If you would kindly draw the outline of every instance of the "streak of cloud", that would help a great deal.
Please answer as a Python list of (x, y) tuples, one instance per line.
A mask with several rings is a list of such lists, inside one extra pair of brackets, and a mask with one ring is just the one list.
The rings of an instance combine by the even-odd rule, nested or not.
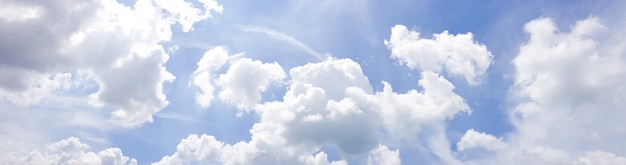
[(295, 38), (289, 35), (279, 32), (273, 30), (265, 27), (262, 27), (250, 25), (236, 25), (240, 30), (248, 32), (255, 32), (262, 33), (268, 36), (277, 40), (283, 41), (288, 43), (295, 47), (296, 47), (302, 50), (318, 59), (318, 60), (323, 61), (329, 57), (331, 56), (327, 54), (322, 54), (312, 49), (308, 46), (302, 42)]

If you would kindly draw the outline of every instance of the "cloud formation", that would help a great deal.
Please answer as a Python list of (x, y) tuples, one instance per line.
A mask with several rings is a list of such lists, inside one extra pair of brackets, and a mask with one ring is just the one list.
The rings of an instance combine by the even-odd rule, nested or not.
[(110, 148), (97, 152), (91, 152), (88, 145), (83, 143), (76, 137), (72, 137), (50, 144), (45, 145), (45, 147), (37, 148), (30, 150), (22, 148), (15, 150), (5, 150), (7, 145), (2, 145), (4, 151), (0, 153), (0, 158), (3, 164), (69, 164), (73, 165), (84, 164), (93, 164), (95, 165), (100, 164), (123, 165), (129, 164), (130, 165), (136, 165), (137, 161), (128, 157), (123, 155), (122, 151), (118, 148)]
[(438, 34), (433, 34), (434, 38), (430, 39), (420, 38), (420, 33), (416, 31), (409, 31), (405, 25), (396, 25), (391, 28), (391, 34), (390, 39), (383, 41), (391, 52), (391, 56), (412, 69), (419, 69), (425, 71), (442, 72), (442, 68), (451, 75), (463, 77), (469, 84), (474, 85), (480, 84), (480, 78), (486, 71), (489, 66), (492, 62), (493, 55), (487, 49), (485, 45), (475, 42), (471, 33), (452, 35), (445, 31)]
[(223, 88), (218, 97), (226, 102), (234, 104), (241, 109), (250, 109), (261, 101), (261, 92), (266, 91), (269, 85), (280, 81), (286, 76), (281, 66), (277, 63), (263, 63), (257, 60), (253, 60), (248, 58), (242, 58), (232, 63), (227, 72), (220, 75), (218, 83)]
[(517, 164), (626, 164), (624, 148), (626, 144), (617, 139), (626, 136), (623, 120), (619, 116), (626, 115), (622, 108), (626, 106), (622, 100), (625, 96), (626, 73), (623, 49), (615, 49), (626, 42), (606, 35), (624, 35), (621, 31), (604, 26), (598, 18), (592, 17), (576, 22), (569, 31), (559, 31), (553, 21), (548, 18), (541, 18), (529, 22), (523, 27), (530, 36), (529, 41), (520, 47), (518, 55), (513, 61), (516, 71), (515, 82), (511, 93), (519, 104), (511, 110), (510, 118), (517, 130), (508, 136), (504, 144), (490, 135), (468, 131), (457, 145), (462, 150), (472, 146), (479, 146), (491, 151), (498, 151), (494, 157), (475, 159), (468, 162), (480, 164), (496, 164), (513, 161)]
[(195, 99), (197, 104), (204, 108), (208, 108), (211, 104), (215, 97), (214, 95), (215, 87), (216, 82), (214, 82), (215, 77), (214, 72), (220, 68), (228, 61), (228, 54), (227, 50), (223, 47), (216, 47), (205, 52), (202, 57), (197, 63), (197, 67), (192, 76), (192, 82), (190, 83), (201, 89), (196, 95)]
[[(266, 28), (251, 26), (238, 26), (239, 30), (263, 33), (302, 49), (321, 60), (287, 69), (278, 62), (269, 62), (245, 57), (243, 53), (231, 54), (225, 46), (218, 46), (204, 52), (195, 69), (170, 73), (166, 66), (170, 57), (164, 46), (177, 34), (192, 33), (197, 28), (195, 24), (223, 11), (223, 7), (214, 0), (187, 1), (183, 0), (136, 0), (129, 6), (110, 0), (63, 1), (59, 2), (4, 0), (0, 10), (0, 35), (9, 38), (0, 40), (0, 117), (3, 122), (0, 126), (0, 163), (15, 164), (137, 164), (137, 160), (124, 155), (120, 148), (109, 148), (110, 142), (128, 137), (111, 140), (108, 134), (122, 126), (128, 135), (142, 134), (140, 126), (153, 122), (153, 116), (170, 104), (164, 85), (175, 80), (173, 73), (191, 73), (188, 85), (177, 94), (195, 97), (185, 106), (171, 109), (193, 109), (193, 100), (201, 109), (209, 109), (216, 100), (225, 108), (213, 108), (213, 113), (236, 108), (240, 118), (244, 112), (251, 127), (237, 143), (222, 134), (184, 126), (184, 135), (178, 134), (172, 146), (184, 137), (167, 155), (156, 155), (159, 161), (152, 164), (305, 164), (324, 165), (413, 163), (400, 158), (406, 155), (434, 164), (626, 164), (625, 122), (626, 92), (626, 34), (623, 30), (623, 22), (615, 23), (594, 17), (581, 20), (562, 30), (552, 18), (539, 18), (526, 23), (523, 28), (529, 39), (522, 43), (510, 64), (514, 71), (507, 101), (487, 104), (510, 105), (508, 120), (514, 129), (498, 134), (490, 134), (489, 130), (474, 128), (458, 130), (447, 125), (461, 114), (470, 116), (474, 112), (486, 110), (470, 106), (484, 103), (469, 103), (456, 92), (458, 86), (447, 78), (461, 76), (473, 88), (479, 85), (493, 61), (493, 56), (487, 46), (475, 40), (472, 33), (450, 35), (446, 30), (430, 39), (420, 37), (420, 33), (401, 25), (391, 26), (391, 34), (384, 42), (390, 58), (419, 74), (415, 89), (407, 89), (393, 80), (381, 80), (382, 88), (374, 88), (370, 81), (377, 77), (366, 74), (373, 68), (362, 68), (361, 64), (350, 58), (326, 58), (293, 37)], [(163, 120), (176, 119), (204, 124), (218, 121), (206, 121), (205, 115), (192, 116), (183, 111), (160, 113)], [(68, 134), (76, 134), (60, 141), (46, 144), (40, 141), (54, 141)], [(231, 131), (231, 126), (218, 125), (212, 128)], [(90, 146), (106, 148), (100, 151), (91, 151)], [(155, 129), (168, 129), (159, 124)], [(134, 157), (142, 154), (127, 152)], [(264, 98), (270, 94), (279, 98)], [(329, 1), (323, 6), (335, 4)]]
[[(453, 118), (456, 113), (471, 111), (464, 100), (453, 92), (454, 86), (442, 76), (430, 71), (423, 72), (419, 85), (425, 88), (423, 92), (412, 90), (403, 94), (393, 92), (390, 84), (384, 81), (385, 89), (380, 92), (374, 92), (359, 64), (349, 59), (330, 59), (325, 61), (291, 68), (289, 86), (281, 101), (273, 101), (261, 103), (253, 107), (249, 105), (261, 119), (250, 129), (251, 141), (226, 144), (209, 135), (191, 135), (180, 143), (175, 153), (162, 159), (159, 163), (206, 163), (251, 164), (281, 163), (306, 164), (346, 163), (342, 161), (326, 161), (326, 154), (320, 149), (329, 147), (336, 149), (345, 155), (371, 155), (365, 158), (369, 164), (400, 164), (399, 150), (390, 150), (378, 140), (388, 132), (395, 136), (412, 140), (418, 135), (433, 139), (418, 145), (433, 149), (444, 149), (433, 154), (452, 161), (446, 138), (442, 137), (445, 127), (445, 121)], [(260, 100), (259, 92), (271, 81), (282, 79), (282, 68), (276, 63), (263, 63), (245, 58), (231, 60), (226, 72), (218, 77), (214, 76), (202, 82), (218, 82), (221, 87), (219, 94), (221, 99), (233, 103), (241, 108), (242, 102), (255, 95), (253, 104)], [(197, 72), (203, 68), (217, 68), (225, 63), (225, 60), (207, 60), (211, 59), (225, 59), (227, 52), (223, 47), (217, 47), (208, 51), (200, 61)], [(236, 93), (249, 93), (245, 95), (230, 95), (225, 99), (223, 93), (230, 90), (244, 90)], [(267, 75), (256, 81), (241, 81), (237, 76), (249, 80), (257, 80), (256, 75)], [(202, 151), (195, 147), (207, 145)], [(241, 67), (253, 67), (241, 72)], [(428, 134), (433, 132), (439, 132), (435, 137)], [(231, 79), (239, 79), (229, 83), (223, 83)], [(226, 156), (219, 153), (233, 153)], [(380, 128), (386, 130), (381, 133)]]
[(0, 64), (0, 72), (10, 76), (3, 76), (0, 81), (0, 98), (5, 101), (26, 106), (37, 104), (47, 96), (73, 89), (91, 88), (94, 84), (97, 90), (88, 95), (93, 106), (112, 110), (111, 117), (118, 124), (125, 127), (136, 127), (152, 120), (152, 115), (169, 104), (162, 90), (164, 83), (172, 81), (175, 77), (163, 66), (170, 57), (163, 49), (161, 42), (170, 40), (172, 35), (171, 28), (174, 24), (181, 24), (183, 31), (190, 31), (194, 23), (211, 17), (211, 12), (222, 12), (222, 7), (214, 1), (201, 1), (204, 8), (199, 9), (184, 1), (162, 1), (138, 0), (132, 8), (111, 0), (65, 1), (61, 3), (20, 1), (9, 0), (1, 7), (3, 12), (32, 13), (23, 17), (11, 14), (0, 18), (1, 25), (0, 34), (15, 40), (1, 40), (0, 46), (3, 55)]

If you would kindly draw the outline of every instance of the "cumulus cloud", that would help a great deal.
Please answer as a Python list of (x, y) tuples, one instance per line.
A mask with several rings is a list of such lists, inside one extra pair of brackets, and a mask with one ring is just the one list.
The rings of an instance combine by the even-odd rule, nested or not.
[(385, 40), (384, 43), (391, 52), (391, 56), (412, 69), (419, 69), (423, 71), (430, 71), (440, 73), (444, 70), (451, 75), (463, 77), (470, 85), (476, 85), (480, 83), (480, 77), (484, 74), (491, 63), (493, 56), (487, 49), (485, 45), (475, 42), (471, 33), (452, 35), (445, 31), (438, 34), (434, 34), (434, 39), (428, 39), (420, 38), (420, 33), (416, 31), (409, 31), (405, 25), (395, 25), (391, 30), (391, 35), (389, 40)]
[(163, 157), (160, 161), (152, 164), (281, 164), (283, 163), (290, 164), (333, 165), (337, 165), (346, 164), (345, 161), (328, 161), (327, 156), (324, 152), (320, 152), (314, 155), (296, 155), (296, 153), (291, 153), (281, 145), (280, 140), (263, 134), (259, 134), (252, 137), (251, 142), (240, 142), (233, 145), (223, 143), (215, 139), (215, 137), (208, 135), (191, 135), (182, 141), (177, 147), (176, 152), (172, 155)]
[[(192, 80), (191, 84), (200, 88), (200, 90), (196, 95), (195, 99), (197, 104), (204, 108), (208, 108), (215, 98), (214, 94), (216, 85), (221, 87), (218, 96), (223, 101), (235, 105), (240, 109), (245, 110), (249, 110), (261, 101), (261, 93), (265, 91), (273, 83), (279, 83), (287, 76), (282, 68), (277, 62), (269, 63), (263, 63), (260, 61), (242, 57), (243, 53), (228, 56), (228, 51), (223, 47), (219, 46), (205, 52), (203, 56), (197, 64), (198, 66), (192, 76)], [(219, 69), (225, 66), (227, 69), (225, 73), (220, 74)]]
[[(519, 125), (521, 133), (537, 140), (561, 143), (559, 148), (569, 143), (573, 144), (582, 141), (587, 141), (595, 143), (595, 147), (605, 148), (616, 152), (616, 146), (625, 147), (626, 143), (598, 144), (599, 140), (626, 135), (624, 131), (609, 131), (624, 129), (617, 125), (611, 129), (607, 129), (599, 123), (606, 121), (620, 123), (622, 121), (610, 116), (626, 113), (621, 109), (625, 105), (618, 99), (623, 98), (626, 81), (626, 63), (622, 52), (611, 52), (601, 49), (617, 43), (607, 42), (598, 38), (602, 31), (607, 29), (595, 18), (589, 18), (578, 22), (572, 27), (570, 32), (558, 32), (552, 20), (545, 18), (529, 22), (525, 27), (531, 37), (530, 41), (521, 47), (518, 55), (513, 62), (517, 71), (514, 94), (529, 99), (515, 109), (515, 113), (523, 117), (513, 124)], [(569, 138), (559, 135), (559, 133), (568, 134)], [(536, 127), (543, 124), (554, 126)], [(588, 148), (580, 146), (577, 150)]]
[[(73, 82), (71, 73), (58, 73), (51, 75), (43, 74), (29, 71), (14, 69), (0, 69), (0, 74), (4, 76), (0, 79), (0, 99), (10, 102), (25, 106), (39, 103), (43, 98), (52, 94), (58, 90), (66, 90), (75, 86), (75, 82)], [(25, 74), (29, 74), (32, 76), (25, 78), (20, 78)]]
[[(350, 59), (337, 59), (291, 68), (290, 73), (293, 82), (283, 98), (283, 102), (271, 102), (260, 106), (256, 109), (261, 112), (262, 120), (267, 118), (267, 122), (279, 124), (285, 129), (283, 135), (289, 144), (305, 148), (314, 148), (325, 145), (339, 148), (342, 152), (353, 154), (367, 152), (378, 144), (376, 126), (378, 121), (375, 112), (369, 109), (364, 109), (363, 105), (359, 105), (352, 101), (345, 92), (349, 88), (356, 88), (370, 93), (372, 89), (362, 71), (360, 65)], [(276, 119), (271, 115), (282, 111), (287, 111), (285, 115), (289, 114), (290, 118)]]
[(228, 54), (227, 50), (223, 47), (216, 47), (205, 52), (203, 56), (197, 64), (197, 68), (194, 72), (192, 78), (192, 84), (200, 88), (200, 91), (196, 95), (195, 99), (197, 104), (204, 108), (208, 108), (211, 104), (215, 97), (213, 93), (215, 89), (214, 84), (217, 83), (213, 81), (214, 77), (214, 72), (227, 62), (228, 58)]
[[(290, 70), (291, 79), (289, 88), (282, 101), (277, 101), (262, 103), (253, 107), (255, 112), (261, 117), (260, 121), (254, 125), (250, 132), (252, 136), (250, 141), (233, 144), (225, 144), (208, 135), (191, 135), (180, 143), (175, 153), (162, 159), (159, 164), (196, 162), (199, 163), (240, 164), (345, 164), (345, 161), (328, 161), (326, 153), (319, 150), (323, 146), (336, 147), (346, 153), (366, 153), (377, 144), (376, 120), (372, 120), (376, 115), (365, 112), (346, 97), (345, 90), (350, 87), (363, 88), (371, 92), (371, 88), (359, 65), (350, 59), (341, 59), (315, 63), (297, 67)], [(221, 99), (242, 98), (251, 97), (255, 105), (260, 99), (259, 93), (271, 82), (285, 77), (282, 67), (276, 63), (264, 63), (245, 58), (232, 60), (227, 72), (219, 76), (219, 82), (223, 89), (220, 94)], [(249, 94), (243, 96), (231, 95), (244, 92)], [(247, 104), (243, 100), (234, 100), (239, 104)], [(259, 81), (240, 81), (251, 78)], [(227, 95), (222, 94), (230, 90), (231, 94)]]
[(202, 0), (201, 3), (204, 8), (200, 9), (186, 1), (163, 1), (141, 0), (135, 2), (133, 6), (129, 7), (111, 0), (67, 1), (56, 3), (44, 1), (21, 1), (9, 0), (4, 2), (1, 11), (8, 13), (0, 18), (0, 34), (12, 40), (0, 40), (0, 49), (3, 55), (0, 61), (0, 72), (10, 76), (0, 78), (0, 98), (5, 101), (28, 106), (37, 104), (48, 96), (75, 88), (88, 88), (95, 83), (97, 89), (89, 97), (93, 106), (112, 110), (111, 117), (120, 125), (127, 127), (136, 127), (146, 122), (152, 122), (152, 115), (167, 105), (168, 102), (162, 90), (163, 84), (173, 80), (174, 76), (163, 66), (170, 57), (163, 49), (162, 42), (169, 41), (172, 35), (171, 26), (179, 23), (184, 31), (190, 31), (194, 23), (211, 17), (211, 12), (222, 12), (222, 7), (213, 0)]
[(356, 99), (367, 104), (370, 108), (375, 109), (379, 112), (386, 129), (398, 137), (406, 138), (415, 136), (415, 134), (420, 132), (424, 126), (435, 123), (439, 123), (451, 118), (456, 114), (460, 112), (470, 112), (469, 106), (465, 103), (464, 99), (457, 95), (453, 91), (454, 87), (451, 83), (441, 76), (432, 72), (423, 72), (421, 81), (420, 79), (418, 84), (424, 88), (424, 92), (419, 92), (415, 90), (411, 90), (404, 94), (395, 93), (389, 83), (383, 82), (384, 88), (382, 92), (378, 92), (374, 95), (369, 95), (353, 89), (349, 91)]
[(506, 145), (502, 140), (501, 138), (496, 138), (495, 136), (481, 132), (477, 132), (472, 129), (470, 129), (462, 136), (460, 141), (458, 142), (457, 143), (457, 149), (460, 151), (467, 150), (475, 148), (483, 148), (490, 151), (496, 151), (500, 150), (505, 149)]
[[(623, 49), (615, 49), (626, 42), (618, 36), (624, 35), (620, 27), (603, 25), (599, 18), (591, 17), (577, 22), (567, 31), (560, 31), (551, 18), (541, 18), (529, 22), (523, 27), (530, 37), (528, 41), (521, 46), (518, 54), (513, 61), (516, 72), (511, 94), (518, 104), (512, 109), (510, 119), (517, 130), (506, 137), (507, 150), (500, 150), (494, 157), (469, 161), (480, 164), (500, 164), (513, 160), (518, 164), (624, 164), (624, 148), (626, 144), (619, 139), (626, 137), (626, 129), (624, 121), (619, 116), (625, 116), (623, 97), (626, 97), (626, 63)], [(498, 139), (489, 135), (476, 134), (468, 131), (459, 144), (460, 151), (472, 145), (468, 141), (474, 141), (477, 147), (480, 140), (469, 140), (471, 136), (480, 137), (491, 146), (495, 143), (501, 145)]]
[(122, 151), (118, 148), (110, 148), (97, 152), (98, 153), (89, 151), (89, 147), (87, 144), (83, 143), (76, 137), (72, 137), (50, 144), (48, 144), (43, 147), (33, 149), (29, 151), (27, 149), (9, 150), (5, 150), (4, 145), (0, 146), (4, 148), (2, 153), (0, 151), (0, 159), (3, 163), (10, 164), (95, 164), (110, 164), (114, 165), (137, 164), (136, 160), (123, 155)]
[(199, 9), (194, 7), (192, 3), (182, 0), (154, 0), (155, 4), (164, 9), (171, 15), (170, 19), (174, 19), (180, 25), (183, 32), (188, 32), (193, 30), (193, 24), (211, 17), (211, 10), (221, 13), (223, 11), (223, 7), (214, 0), (198, 0), (203, 4), (204, 9)]
[[(175, 163), (274, 164), (344, 164), (346, 161), (328, 161), (326, 154), (320, 148), (334, 148), (344, 155), (358, 156), (369, 153), (371, 156), (364, 158), (371, 164), (400, 164), (399, 150), (392, 151), (380, 144), (381, 128), (395, 136), (411, 139), (418, 135), (431, 139), (423, 144), (428, 148), (439, 149), (435, 154), (446, 160), (443, 162), (455, 162), (451, 155), (444, 132), (446, 120), (453, 118), (456, 113), (471, 112), (464, 100), (453, 92), (454, 86), (442, 76), (432, 72), (424, 72), (419, 83), (425, 90), (420, 92), (414, 90), (401, 94), (393, 92), (390, 84), (384, 82), (385, 88), (380, 92), (374, 92), (359, 64), (349, 59), (329, 59), (325, 61), (294, 67), (289, 72), (291, 79), (287, 90), (281, 101), (273, 101), (256, 104), (259, 100), (258, 94), (271, 82), (282, 78), (282, 68), (277, 63), (264, 63), (245, 58), (232, 60), (227, 72), (219, 76), (219, 85), (223, 87), (219, 97), (224, 97), (222, 93), (229, 90), (238, 91), (233, 93), (249, 93), (244, 96), (231, 95), (232, 98), (254, 98), (252, 110), (261, 117), (259, 122), (255, 123), (250, 131), (251, 141), (226, 144), (208, 135), (191, 135), (180, 143), (175, 153), (162, 159), (160, 164)], [(198, 70), (215, 70), (200, 65), (216, 64), (211, 62), (205, 63), (209, 57), (205, 55), (200, 61)], [(220, 50), (220, 55), (210, 55), (217, 59), (226, 59), (226, 50)], [(215, 66), (223, 65), (225, 60), (219, 60)], [(438, 132), (437, 136), (429, 136), (430, 132)], [(244, 104), (241, 99), (236, 105)], [(214, 80), (205, 80), (205, 84)], [(423, 134), (422, 129), (429, 130)], [(259, 78), (255, 75), (265, 75)]]
[(261, 101), (261, 92), (265, 91), (271, 83), (281, 81), (286, 75), (281, 66), (277, 63), (263, 63), (257, 60), (253, 60), (248, 58), (242, 58), (231, 64), (227, 72), (219, 76), (219, 85), (223, 88), (219, 95), (220, 99), (233, 104), (237, 105), (238, 108), (243, 109), (249, 109), (251, 108)]
[[(292, 80), (289, 88), (282, 101), (276, 101), (263, 103), (254, 107), (254, 111), (261, 117), (260, 121), (254, 125), (250, 132), (252, 136), (250, 141), (233, 144), (226, 144), (208, 135), (191, 135), (180, 143), (175, 153), (165, 157), (156, 164), (185, 163), (249, 164), (348, 164), (344, 160), (328, 161), (327, 154), (320, 150), (322, 146), (337, 147), (342, 152), (350, 154), (366, 153), (377, 146), (377, 136), (375, 114), (371, 112), (365, 112), (357, 105), (350, 100), (344, 92), (347, 88), (354, 87), (359, 89), (364, 88), (371, 92), (371, 87), (358, 64), (348, 59), (342, 59), (314, 63), (290, 69)], [(243, 58), (233, 63), (225, 75), (229, 75), (237, 77), (251, 77), (236, 69), (237, 65), (257, 66), (257, 68), (243, 68), (244, 70), (270, 68), (266, 71), (283, 71), (279, 64), (267, 64)], [(252, 86), (249, 90), (257, 90), (259, 86)], [(239, 83), (251, 83), (246, 80)]]
[(329, 162), (327, 159), (327, 154), (323, 152), (320, 152), (314, 156), (307, 157), (303, 158), (301, 156), (301, 160), (304, 159), (305, 164), (318, 165), (347, 165), (347, 162), (342, 160), (340, 161), (335, 161)]
[(401, 161), (399, 157), (399, 152), (398, 150), (392, 151), (388, 149), (385, 145), (379, 145), (379, 147), (371, 151), (371, 155), (368, 158), (368, 165), (400, 165)]

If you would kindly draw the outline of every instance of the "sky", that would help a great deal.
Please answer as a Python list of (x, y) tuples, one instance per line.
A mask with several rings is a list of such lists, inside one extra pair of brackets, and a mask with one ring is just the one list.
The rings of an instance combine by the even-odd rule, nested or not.
[(618, 0), (597, 1), (593, 0), (507, 0), (403, 0), (381, 1), (372, 0), (266, 1), (222, 0), (0, 0), (0, 157), (0, 164), (286, 164), (323, 165), (364, 164), (376, 165), (421, 164), (579, 164), (583, 165), (626, 164), (626, 76), (626, 2)]

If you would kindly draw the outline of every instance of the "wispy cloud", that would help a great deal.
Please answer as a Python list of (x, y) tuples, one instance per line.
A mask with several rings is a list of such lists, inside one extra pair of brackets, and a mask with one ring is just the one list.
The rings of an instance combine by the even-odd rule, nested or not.
[(184, 121), (189, 122), (196, 122), (196, 121), (193, 117), (189, 116), (174, 112), (160, 112), (156, 114), (155, 113), (155, 117), (166, 119), (171, 119)]
[(295, 38), (289, 35), (279, 32), (273, 30), (265, 27), (262, 27), (250, 25), (236, 25), (240, 30), (250, 32), (255, 32), (262, 33), (277, 40), (283, 41), (288, 43), (304, 51), (313, 56), (321, 61), (325, 60), (330, 55), (319, 53), (312, 49), (308, 46)]

